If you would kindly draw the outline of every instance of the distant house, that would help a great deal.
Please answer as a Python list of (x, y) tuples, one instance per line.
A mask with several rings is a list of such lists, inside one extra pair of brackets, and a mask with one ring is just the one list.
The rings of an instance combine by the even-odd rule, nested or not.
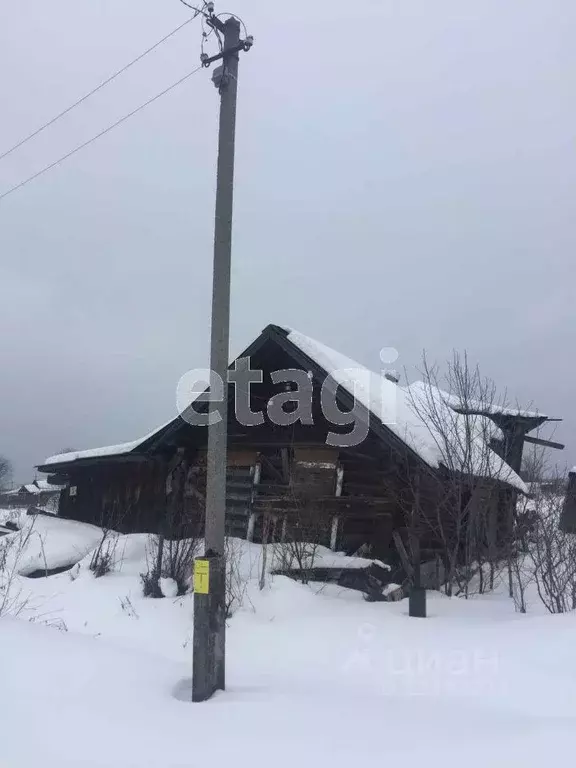
[(56, 506), (63, 486), (51, 484), (48, 480), (44, 479), (35, 480), (31, 483), (22, 485), (10, 491), (4, 492), (0, 497), (0, 501), (4, 506), (13, 507), (26, 507), (33, 506), (44, 507), (48, 505)]
[[(361, 549), (377, 557), (387, 557), (394, 545), (396, 531), (406, 534), (406, 515), (418, 480), (418, 496), (424, 515), (434, 515), (451, 471), (442, 462), (434, 434), (409, 405), (422, 383), (403, 388), (394, 376), (380, 375), (301, 333), (270, 324), (239, 358), (249, 358), (251, 368), (262, 371), (262, 380), (248, 387), (250, 410), (258, 424), (248, 424), (235, 407), (235, 387), (229, 385), (226, 523), (228, 534), (259, 541), (264, 536), (281, 541), (288, 528), (297, 528), (326, 545), (350, 553)], [(59, 507), (62, 516), (130, 531), (155, 532), (164, 529), (166, 519), (180, 518), (189, 533), (202, 534), (205, 514), (207, 426), (190, 423), (192, 415), (206, 412), (205, 398), (199, 398), (180, 416), (141, 439), (119, 445), (52, 456), (37, 468), (65, 486)], [(517, 493), (528, 490), (519, 476), (525, 434), (548, 417), (494, 408), (489, 413), (478, 404), (478, 420), (490, 420), (493, 445), (477, 444), (480, 438), (474, 437), (474, 456), (489, 453), (489, 474), (480, 461), (472, 469), (483, 483), (482, 495), (496, 521), (506, 520)], [(294, 383), (278, 377), (276, 371), (299, 371), (301, 386), (310, 386), (310, 410), (306, 418), (290, 419)], [(461, 405), (438, 391), (438, 404), (464, 425), (466, 417)], [(346, 418), (356, 403), (362, 438), (350, 445), (343, 436), (352, 429)], [(271, 413), (278, 398), (285, 403), (284, 418), (279, 420)], [(421, 546), (433, 552), (438, 543), (430, 534)]]

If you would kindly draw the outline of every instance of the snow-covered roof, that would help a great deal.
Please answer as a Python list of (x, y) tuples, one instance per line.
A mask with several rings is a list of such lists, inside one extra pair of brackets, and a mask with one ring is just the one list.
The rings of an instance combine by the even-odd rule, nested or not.
[(519, 407), (512, 407), (497, 403), (484, 403), (478, 400), (469, 400), (464, 403), (461, 399), (452, 394), (444, 393), (451, 406), (456, 409), (464, 409), (470, 413), (474, 412), (488, 416), (494, 416), (498, 415), (536, 419), (548, 419), (549, 417), (541, 412), (526, 410)]
[[(286, 328), (289, 340), (317, 364), (333, 377), (336, 382), (353, 396), (385, 426), (389, 429), (416, 453), (425, 463), (432, 467), (449, 464), (450, 470), (458, 467), (460, 457), (452, 455), (448, 460), (442, 438), (423, 419), (414, 406), (416, 390), (412, 388), (405, 388), (368, 369), (356, 361), (295, 330)], [(485, 446), (479, 422), (477, 423), (471, 453), (464, 458), (470, 471), (476, 471), (479, 476), (488, 476), (509, 484), (525, 493), (527, 488), (517, 473), (493, 451)], [(438, 409), (446, 408), (446, 423), (457, 426), (461, 431), (469, 428), (470, 418), (453, 412), (443, 399), (439, 398)], [(451, 450), (457, 450), (458, 440), (454, 440)], [(416, 386), (426, 386), (420, 382)]]
[(62, 487), (50, 484), (44, 479), (39, 480), (36, 480), (32, 483), (23, 485), (4, 493), (5, 496), (14, 496), (27, 493), (33, 495), (37, 495), (48, 492), (58, 492)]
[(54, 464), (61, 464), (73, 462), (78, 460), (114, 456), (120, 456), (130, 453), (156, 434), (171, 422), (167, 422), (139, 439), (124, 443), (96, 448), (57, 454), (49, 457), (44, 461), (42, 466)]
[(116, 455), (122, 455), (128, 453), (140, 445), (146, 438), (142, 438), (130, 442), (97, 448), (58, 454), (49, 457), (42, 463), (44, 465), (70, 463), (77, 460)]
[(50, 484), (46, 479), (35, 479), (35, 484), (41, 492), (56, 492), (61, 490), (62, 486)]
[[(466, 411), (469, 421), (473, 418), (483, 436), (493, 439), (504, 440), (504, 434), (502, 430), (489, 416), (486, 410), (478, 411), (470, 404), (476, 401), (469, 401), (469, 407)], [(457, 413), (461, 407), (459, 398), (429, 383), (427, 384), (422, 381), (416, 381), (403, 388), (411, 395), (411, 400), (418, 391), (425, 394), (426, 391), (430, 394), (434, 393), (436, 398), (440, 398)]]
[(513, 486), (526, 493), (527, 487), (515, 471), (493, 450), (489, 447), (491, 439), (503, 439), (503, 433), (485, 414), (473, 414), (465, 415), (453, 410), (453, 406), (447, 400), (445, 392), (429, 384), (420, 381), (403, 388), (409, 399), (410, 406), (424, 421), (437, 450), (437, 462), (451, 470), (474, 474), (500, 480)]
[[(385, 426), (406, 444), (429, 466), (438, 467), (443, 461), (438, 439), (414, 409), (410, 391), (374, 372), (352, 359), (294, 329), (284, 328), (289, 341), (317, 364)], [(167, 425), (163, 426), (139, 439), (118, 445), (54, 455), (45, 460), (43, 466), (70, 463), (78, 460), (123, 455), (135, 450)], [(491, 477), (499, 479), (526, 493), (526, 487), (517, 474), (496, 454), (491, 451), (490, 466), (487, 471), (485, 461), (480, 463), (480, 456), (486, 457), (477, 445), (477, 466), (479, 473), (481, 463), (485, 472), (489, 471)]]
[(354, 360), (295, 330), (286, 328), (288, 339), (318, 365), (359, 402), (430, 465), (436, 466), (436, 452), (429, 435), (428, 429), (409, 407), (402, 388)]
[(14, 489), (10, 491), (4, 493), (5, 496), (14, 496), (21, 495), (27, 493), (36, 495), (40, 493), (40, 489), (36, 485), (32, 484), (26, 484)]

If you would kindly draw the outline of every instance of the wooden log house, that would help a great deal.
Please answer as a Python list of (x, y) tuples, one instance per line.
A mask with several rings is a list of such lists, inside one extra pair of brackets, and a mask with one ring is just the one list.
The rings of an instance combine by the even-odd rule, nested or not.
[[(445, 470), (431, 459), (430, 441), (425, 439), (426, 429), (409, 410), (405, 391), (397, 382), (370, 371), (354, 361), (295, 331), (270, 324), (240, 357), (250, 357), (251, 368), (263, 371), (263, 381), (250, 387), (250, 409), (263, 413), (263, 424), (244, 427), (235, 415), (233, 386), (229, 385), (228, 462), (226, 527), (228, 534), (261, 542), (265, 526), (268, 540), (283, 540), (289, 531), (350, 554), (359, 550), (384, 559), (392, 553), (394, 531), (406, 529), (406, 509), (410, 506), (415, 477), (425, 468), (422, 497), (431, 508)], [(167, 522), (177, 520), (179, 535), (203, 533), (207, 427), (193, 426), (181, 415), (145, 438), (123, 445), (50, 457), (39, 469), (49, 474), (53, 482), (65, 484), (60, 500), (60, 516), (132, 532), (159, 532)], [(286, 369), (305, 371), (312, 384), (312, 423), (273, 424), (266, 408), (272, 397), (287, 390), (286, 384), (273, 384), (272, 372)], [(328, 386), (341, 412), (351, 411), (355, 401), (366, 428), (362, 441), (349, 447), (329, 445), (328, 433), (348, 433), (350, 426), (337, 426), (325, 417), (321, 404), (321, 386)], [(496, 486), (496, 507), (523, 486), (516, 472), (503, 462), (501, 479), (487, 478), (487, 483)]]

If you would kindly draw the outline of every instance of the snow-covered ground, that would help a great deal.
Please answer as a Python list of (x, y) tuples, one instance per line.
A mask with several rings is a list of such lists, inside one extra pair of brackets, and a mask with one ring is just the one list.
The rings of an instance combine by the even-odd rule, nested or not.
[(102, 537), (102, 530), (95, 526), (75, 521), (61, 519), (55, 516), (38, 514), (34, 515), (27, 515), (25, 510), (18, 509), (12, 511), (8, 519), (20, 527), (18, 533), (9, 534), (4, 543), (13, 538), (14, 542), (8, 553), (8, 567), (15, 570), (22, 575), (28, 575), (36, 571), (44, 571), (63, 567), (81, 560), (98, 544)]
[[(220, 766), (292, 768), (300, 764), (335, 767), (365, 764), (397, 764), (411, 766), (539, 766), (566, 759), (571, 753), (576, 716), (576, 615), (547, 616), (534, 603), (526, 616), (515, 613), (513, 603), (502, 594), (467, 600), (429, 594), (429, 619), (409, 619), (406, 603), (366, 603), (359, 593), (331, 585), (302, 585), (276, 575), (261, 592), (258, 588), (260, 546), (238, 543), (243, 574), (251, 574), (243, 604), (228, 623), (227, 690), (204, 704), (190, 704), (192, 597), (143, 599), (139, 574), (146, 569), (147, 537), (133, 536), (118, 540), (118, 563), (114, 572), (97, 579), (89, 572), (89, 554), (69, 572), (37, 580), (17, 576), (18, 587), (32, 599), (20, 618), (1, 618), (0, 766), (13, 768), (83, 766), (135, 767)], [(49, 522), (43, 549), (59, 554), (73, 550), (70, 528), (63, 547), (55, 520)], [(86, 543), (87, 530), (80, 530), (79, 540)]]

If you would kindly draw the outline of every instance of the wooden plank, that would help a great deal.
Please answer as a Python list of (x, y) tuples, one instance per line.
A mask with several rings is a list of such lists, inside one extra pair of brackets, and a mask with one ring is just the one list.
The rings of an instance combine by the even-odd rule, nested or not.
[(294, 506), (302, 506), (305, 502), (308, 506), (318, 504), (331, 503), (337, 507), (341, 507), (374, 505), (385, 507), (396, 508), (396, 503), (392, 500), (380, 497), (369, 497), (371, 496), (358, 497), (323, 495), (308, 499), (304, 502), (299, 497), (292, 495), (271, 495), (267, 497), (257, 498), (256, 501), (260, 501), (265, 504), (276, 501), (289, 503)]
[(384, 486), (372, 483), (372, 484), (357, 483), (345, 481), (344, 486), (345, 496), (362, 496), (377, 497), (380, 493), (383, 497), (385, 490)]
[(394, 542), (404, 569), (411, 579), (414, 575), (414, 569), (411, 562), (399, 532), (396, 529), (392, 534)]
[(289, 484), (264, 483), (258, 484), (258, 495), (264, 497), (266, 496), (281, 497), (292, 493)]
[(329, 447), (306, 446), (304, 447), (294, 447), (294, 458), (295, 462), (326, 464), (331, 464), (335, 466), (338, 462), (339, 452), (337, 449)]
[(565, 449), (565, 445), (560, 443), (555, 442), (534, 437), (527, 435), (524, 440), (529, 443), (545, 447), (561, 450)]
[(267, 509), (286, 513), (295, 512), (307, 514), (332, 514), (345, 515), (349, 511), (352, 517), (364, 513), (371, 517), (380, 516), (392, 517), (394, 505), (381, 499), (355, 499), (330, 496), (317, 498), (307, 502), (300, 502), (294, 498), (278, 497), (256, 498), (254, 502), (254, 509)]
[[(256, 463), (259, 453), (258, 449), (252, 446), (242, 447), (234, 447), (229, 449), (227, 455), (227, 463), (229, 467), (251, 467)], [(193, 463), (196, 466), (205, 466), (207, 462), (207, 452), (205, 447), (197, 451), (195, 459)]]
[(252, 467), (256, 462), (258, 455), (258, 451), (249, 449), (235, 450), (228, 450), (227, 462), (229, 467)]
[(290, 466), (288, 449), (284, 447), (281, 449), (282, 471), (282, 478), (287, 484), (290, 480)]

